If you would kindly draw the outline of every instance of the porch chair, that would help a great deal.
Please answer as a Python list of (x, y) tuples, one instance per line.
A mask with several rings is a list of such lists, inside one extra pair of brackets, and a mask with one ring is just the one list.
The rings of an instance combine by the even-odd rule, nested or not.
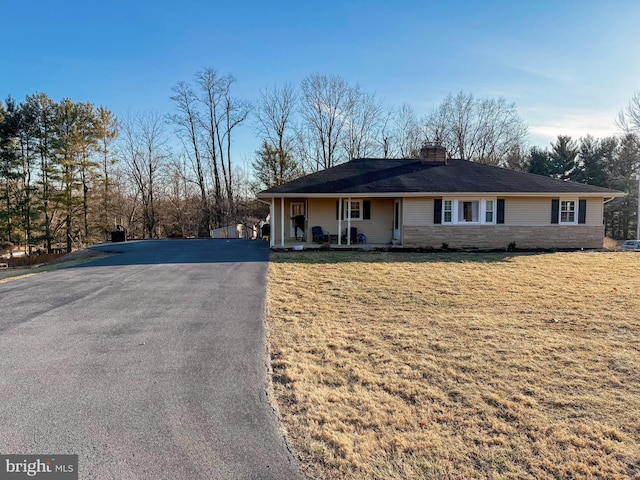
[[(351, 244), (356, 244), (357, 242), (358, 235), (357, 231), (357, 227), (350, 227), (350, 238)], [(342, 234), (342, 242), (347, 243), (348, 236), (347, 233), (348, 230), (344, 230), (346, 231)]]
[(324, 243), (329, 241), (329, 235), (326, 233), (324, 233), (321, 226), (313, 226), (312, 229), (312, 241), (315, 243)]

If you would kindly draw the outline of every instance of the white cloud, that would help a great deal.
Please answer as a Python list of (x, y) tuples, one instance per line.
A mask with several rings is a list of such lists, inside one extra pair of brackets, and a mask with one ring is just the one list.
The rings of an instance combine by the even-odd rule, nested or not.
[(556, 112), (555, 116), (552, 111), (542, 119), (541, 111), (536, 120), (529, 123), (529, 131), (532, 143), (543, 147), (556, 140), (559, 135), (567, 135), (576, 140), (589, 134), (595, 137), (605, 137), (619, 134), (620, 132), (615, 123), (617, 112), (607, 111), (594, 112), (592, 111), (574, 111), (572, 112)]

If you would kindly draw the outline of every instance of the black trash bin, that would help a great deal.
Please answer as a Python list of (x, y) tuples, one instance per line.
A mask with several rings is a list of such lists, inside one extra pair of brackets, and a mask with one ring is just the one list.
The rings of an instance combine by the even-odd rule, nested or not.
[(111, 241), (114, 242), (125, 242), (126, 240), (126, 233), (124, 229), (122, 228), (117, 228), (117, 229), (111, 232)]

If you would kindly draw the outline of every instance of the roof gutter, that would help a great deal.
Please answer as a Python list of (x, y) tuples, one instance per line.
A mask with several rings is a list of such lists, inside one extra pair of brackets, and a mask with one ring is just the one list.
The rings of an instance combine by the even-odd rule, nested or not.
[(492, 196), (497, 197), (572, 197), (595, 198), (604, 198), (610, 201), (617, 197), (622, 197), (627, 195), (623, 192), (613, 194), (609, 192), (553, 192), (477, 192), (392, 192), (388, 193), (360, 192), (320, 193), (280, 193), (258, 194), (258, 199), (263, 198), (336, 198), (340, 197), (344, 198), (349, 197), (358, 198), (362, 197), (371, 198), (397, 198), (402, 197), (406, 198), (425, 197), (488, 197)]

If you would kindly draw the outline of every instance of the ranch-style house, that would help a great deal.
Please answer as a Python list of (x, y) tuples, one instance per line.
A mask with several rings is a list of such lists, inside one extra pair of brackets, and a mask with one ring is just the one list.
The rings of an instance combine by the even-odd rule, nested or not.
[[(455, 248), (502, 249), (514, 244), (519, 248), (602, 248), (604, 235), (603, 206), (606, 202), (625, 193), (606, 188), (556, 179), (463, 160), (447, 159), (444, 147), (437, 145), (426, 145), (418, 159), (356, 159), (294, 180), (258, 193), (258, 198), (270, 204), (270, 245), (275, 248), (307, 243), (328, 243), (333, 246), (361, 244), (427, 248)], [(297, 226), (303, 216), (303, 229), (294, 229), (294, 219)]]

